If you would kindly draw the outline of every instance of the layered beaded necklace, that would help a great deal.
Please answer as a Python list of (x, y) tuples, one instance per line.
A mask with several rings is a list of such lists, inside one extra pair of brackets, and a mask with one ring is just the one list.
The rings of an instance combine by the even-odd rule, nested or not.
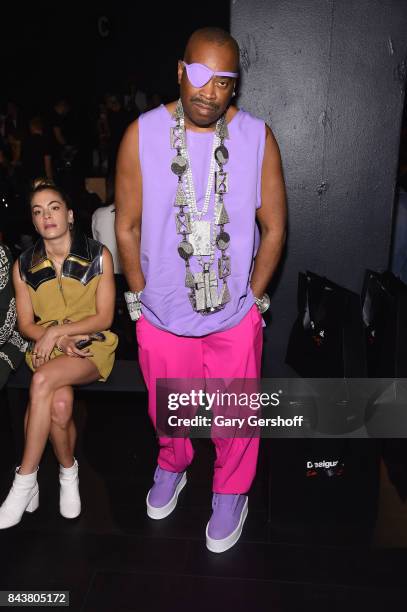
[[(174, 206), (179, 209), (175, 216), (177, 234), (182, 235), (182, 240), (178, 246), (178, 253), (185, 262), (185, 286), (190, 289), (188, 296), (193, 310), (203, 315), (214, 313), (224, 308), (231, 298), (226, 278), (231, 274), (231, 258), (226, 253), (230, 243), (230, 236), (224, 229), (224, 225), (230, 222), (224, 203), (224, 196), (228, 191), (228, 175), (223, 168), (229, 157), (229, 153), (223, 141), (229, 138), (225, 115), (221, 116), (216, 123), (207, 187), (202, 209), (198, 211), (190, 160), (187, 148), (184, 113), (180, 99), (172, 116), (176, 123), (175, 127), (171, 127), (170, 133), (171, 147), (178, 152), (171, 162), (171, 170), (178, 178), (178, 184)], [(201, 219), (208, 211), (211, 194), (215, 183), (215, 199), (214, 212), (212, 221)], [(195, 274), (191, 271), (190, 260), (193, 255), (203, 270)], [(218, 277), (212, 268), (215, 258), (215, 246), (221, 252), (218, 261)], [(218, 279), (223, 283), (218, 293)]]

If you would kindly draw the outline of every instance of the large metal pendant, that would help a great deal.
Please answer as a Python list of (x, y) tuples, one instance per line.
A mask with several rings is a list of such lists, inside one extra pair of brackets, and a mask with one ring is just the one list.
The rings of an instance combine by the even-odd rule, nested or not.
[(215, 312), (219, 306), (219, 298), (217, 290), (218, 282), (214, 270), (209, 270), (209, 263), (205, 263), (203, 271), (195, 274), (194, 277), (195, 285), (193, 294), (194, 298), (194, 307), (197, 312), (206, 313)]
[(211, 239), (210, 235), (211, 229), (211, 221), (200, 221), (193, 221), (192, 226), (192, 233), (189, 238), (194, 250), (194, 255), (209, 256), (211, 253)]

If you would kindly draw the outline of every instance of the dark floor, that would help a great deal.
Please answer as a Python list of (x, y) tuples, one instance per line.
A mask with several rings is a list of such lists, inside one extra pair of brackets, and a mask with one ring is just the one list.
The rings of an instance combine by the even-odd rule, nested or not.
[[(234, 548), (220, 555), (211, 554), (205, 547), (205, 527), (210, 515), (212, 458), (214, 454), (209, 440), (195, 440), (196, 458), (188, 473), (189, 481), (172, 516), (162, 521), (152, 521), (145, 516), (145, 497), (152, 480), (156, 457), (155, 439), (146, 414), (144, 396), (113, 401), (92, 396), (92, 401), (79, 401), (76, 410), (81, 432), (78, 444), (83, 512), (79, 519), (67, 522), (58, 513), (57, 465), (49, 448), (44, 457), (39, 474), (41, 507), (32, 515), (25, 515), (21, 524), (0, 534), (0, 589), (69, 590), (71, 610), (96, 611), (210, 611), (259, 612), (384, 610), (391, 612), (406, 609), (407, 547), (396, 548), (391, 513), (378, 495), (379, 470), (369, 468), (375, 464), (376, 448), (356, 440), (352, 458), (348, 448), (344, 476), (335, 480), (307, 479), (299, 453), (305, 451), (297, 440), (263, 441), (257, 481), (250, 495), (249, 514), (241, 540)], [(3, 396), (0, 412), (0, 500), (4, 498), (12, 478), (13, 463), (18, 460)], [(387, 524), (393, 538), (390, 548), (386, 548)], [(398, 523), (398, 529), (407, 529), (407, 521)], [(376, 536), (379, 515), (380, 519), (380, 539)]]

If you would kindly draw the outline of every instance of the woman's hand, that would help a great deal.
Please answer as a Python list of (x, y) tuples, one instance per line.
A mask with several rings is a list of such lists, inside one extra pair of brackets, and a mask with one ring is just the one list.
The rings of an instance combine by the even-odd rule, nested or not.
[(76, 348), (76, 343), (80, 340), (88, 340), (90, 335), (75, 335), (73, 336), (63, 336), (59, 339), (57, 343), (57, 347), (64, 353), (69, 356), (74, 357), (89, 357), (94, 355), (91, 351), (91, 346), (86, 347), (82, 349)]
[(50, 355), (55, 345), (58, 335), (56, 328), (58, 326), (49, 326), (46, 330), (42, 337), (36, 341), (32, 353), (32, 362), (35, 369), (44, 363), (49, 362)]

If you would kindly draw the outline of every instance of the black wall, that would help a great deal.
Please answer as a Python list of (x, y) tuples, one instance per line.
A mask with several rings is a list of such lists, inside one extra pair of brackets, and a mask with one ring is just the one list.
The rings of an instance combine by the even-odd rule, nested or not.
[(365, 268), (384, 269), (388, 263), (401, 121), (407, 65), (407, 3), (399, 0), (247, 0), (231, 3), (231, 31), (241, 46), (243, 72), (239, 105), (264, 119), (272, 128), (280, 147), (286, 180), (289, 211), (289, 233), (287, 247), (277, 288), (272, 298), (273, 321), (266, 330), (265, 375), (284, 376), (292, 372), (283, 362), (289, 331), (296, 315), (296, 292), (298, 271), (307, 269), (326, 276), (340, 284), (360, 293)]

